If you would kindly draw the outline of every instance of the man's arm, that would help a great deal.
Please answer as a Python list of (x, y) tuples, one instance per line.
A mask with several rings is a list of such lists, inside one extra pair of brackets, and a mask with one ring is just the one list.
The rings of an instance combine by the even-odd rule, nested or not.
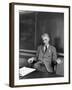
[(56, 62), (57, 58), (57, 54), (56, 49), (54, 46), (52, 49), (52, 59), (55, 64), (56, 64), (57, 60)]
[(39, 52), (39, 46), (36, 53), (36, 56), (34, 57), (32, 57), (28, 59), (28, 63), (33, 63), (33, 62), (38, 60)]
[(59, 58), (57, 58), (57, 53), (55, 47), (53, 47), (53, 63), (56, 64), (58, 63), (59, 65), (61, 63), (61, 59)]

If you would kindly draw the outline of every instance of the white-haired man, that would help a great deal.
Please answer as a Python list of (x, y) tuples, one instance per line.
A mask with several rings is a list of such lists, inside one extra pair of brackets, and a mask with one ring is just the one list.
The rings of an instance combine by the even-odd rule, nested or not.
[(48, 34), (46, 33), (42, 34), (41, 36), (43, 43), (43, 45), (40, 45), (37, 50), (36, 57), (33, 57), (28, 60), (28, 63), (33, 63), (34, 60), (35, 62), (33, 66), (35, 68), (40, 71), (44, 71), (43, 72), (47, 71), (48, 73), (52, 73), (56, 70), (54, 70), (54, 65), (56, 65), (57, 61), (57, 55), (56, 50), (54, 46), (50, 45), (49, 40), (50, 42), (50, 38)]

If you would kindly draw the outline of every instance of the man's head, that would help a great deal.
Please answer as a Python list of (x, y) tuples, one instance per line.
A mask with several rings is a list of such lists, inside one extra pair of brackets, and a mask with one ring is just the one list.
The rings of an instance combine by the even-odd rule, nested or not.
[(49, 44), (50, 38), (48, 34), (46, 33), (45, 33), (41, 35), (41, 37), (43, 41), (44, 45), (45, 45)]

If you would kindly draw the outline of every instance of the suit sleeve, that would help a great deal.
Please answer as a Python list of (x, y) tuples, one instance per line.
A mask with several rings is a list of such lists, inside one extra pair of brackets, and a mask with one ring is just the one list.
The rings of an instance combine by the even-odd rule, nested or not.
[(55, 64), (57, 59), (57, 54), (56, 49), (54, 46), (52, 49), (52, 59), (54, 62)]

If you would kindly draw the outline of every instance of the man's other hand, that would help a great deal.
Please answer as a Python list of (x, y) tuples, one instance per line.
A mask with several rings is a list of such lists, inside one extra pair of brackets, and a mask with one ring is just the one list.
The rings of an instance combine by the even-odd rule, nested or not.
[(63, 61), (59, 58), (56, 60), (58, 64), (61, 64), (62, 62)]
[(33, 63), (33, 62), (35, 58), (33, 57), (32, 57), (28, 59), (28, 63)]

